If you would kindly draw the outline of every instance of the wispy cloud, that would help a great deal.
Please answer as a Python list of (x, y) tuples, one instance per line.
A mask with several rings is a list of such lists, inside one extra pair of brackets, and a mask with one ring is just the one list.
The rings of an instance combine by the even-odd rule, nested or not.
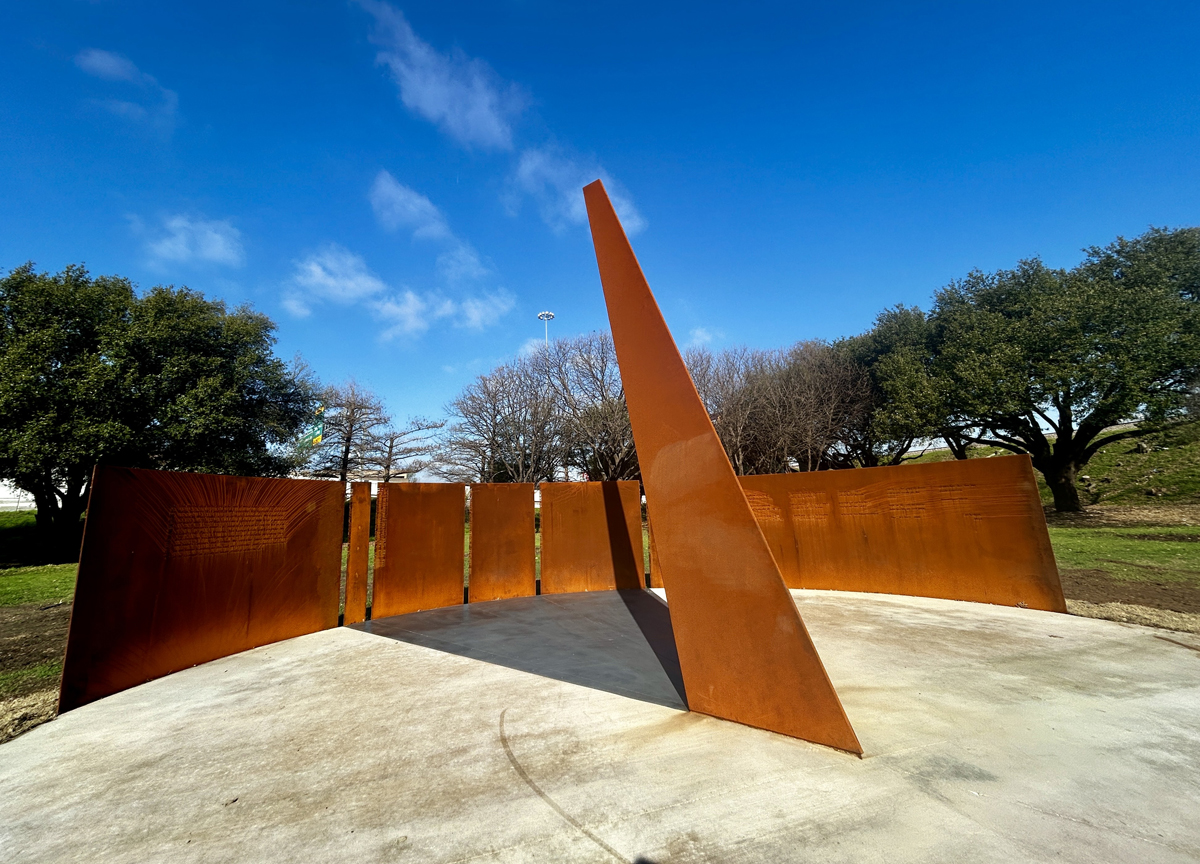
[[(509, 213), (516, 216), (527, 196), (533, 200), (543, 220), (556, 232), (587, 223), (581, 188), (597, 178), (602, 179), (628, 233), (635, 234), (646, 226), (629, 193), (593, 159), (580, 157), (557, 145), (517, 146), (515, 124), (529, 100), (517, 85), (503, 80), (483, 59), (471, 57), (458, 49), (443, 54), (419, 37), (399, 9), (381, 0), (358, 0), (359, 5), (374, 17), (376, 26), (371, 38), (381, 48), (376, 59), (390, 70), (405, 106), (415, 114), (435, 124), (464, 147), (516, 152), (503, 197)], [(423, 222), (416, 230), (435, 231), (445, 227), (444, 222)], [(410, 218), (418, 218), (423, 213), (416, 211)]]
[(337, 244), (333, 244), (296, 262), (294, 272), (284, 293), (283, 306), (296, 317), (307, 317), (318, 306), (325, 303), (346, 306), (361, 305), (370, 310), (374, 317), (385, 325), (380, 335), (385, 341), (401, 336), (414, 336), (424, 332), (436, 321), (446, 320), (454, 326), (480, 330), (495, 323), (515, 305), (513, 297), (502, 290), (455, 300), (432, 293), (420, 294), (406, 287), (393, 289), (371, 271), (362, 257)]
[(75, 56), (75, 64), (83, 72), (106, 81), (132, 84), (140, 92), (135, 100), (114, 98), (94, 100), (97, 105), (115, 115), (134, 122), (144, 123), (167, 135), (172, 132), (177, 122), (178, 106), (178, 95), (173, 91), (162, 86), (155, 77), (142, 71), (131, 61), (122, 55), (96, 48), (87, 48)]
[(705, 327), (697, 327), (690, 330), (688, 346), (697, 347), (708, 345), (716, 338), (715, 334)]
[(524, 357), (532, 356), (545, 349), (546, 344), (543, 338), (531, 337), (526, 339), (518, 351), (518, 355)]
[(527, 195), (534, 200), (544, 222), (558, 233), (573, 225), (587, 224), (587, 216), (582, 187), (599, 178), (604, 181), (605, 187), (627, 233), (636, 234), (645, 228), (645, 221), (634, 205), (628, 193), (597, 162), (572, 156), (555, 147), (528, 148), (522, 152), (510, 181), (506, 203), (511, 213), (519, 210), (522, 198)]
[(359, 0), (359, 4), (375, 18), (376, 27), (371, 40), (381, 48), (376, 61), (388, 67), (399, 90), (401, 101), (412, 112), (434, 123), (463, 146), (497, 150), (511, 150), (513, 146), (512, 122), (520, 113), (525, 102), (518, 87), (502, 80), (486, 62), (468, 56), (458, 48), (443, 54), (416, 35), (401, 11), (386, 3), (375, 0)]
[(427, 197), (398, 181), (388, 171), (384, 170), (377, 175), (369, 193), (369, 198), (379, 224), (387, 230), (411, 229), (413, 239), (437, 241), (444, 247), (437, 259), (439, 272), (449, 282), (480, 278), (489, 274), (490, 270), (483, 262), (473, 246), (452, 232), (443, 214)]
[(362, 257), (336, 244), (331, 244), (322, 250), (296, 262), (291, 288), (284, 296), (284, 306), (294, 314), (302, 317), (310, 314), (314, 305), (324, 302), (345, 305), (384, 294), (387, 290), (385, 283), (370, 271)]
[[(245, 254), (241, 239), (241, 232), (227, 220), (208, 220), (184, 214), (178, 214), (164, 218), (161, 230), (146, 239), (146, 250), (152, 262), (157, 264), (178, 263), (204, 263), (238, 267), (244, 263)], [(139, 218), (132, 220), (135, 233), (147, 233)]]

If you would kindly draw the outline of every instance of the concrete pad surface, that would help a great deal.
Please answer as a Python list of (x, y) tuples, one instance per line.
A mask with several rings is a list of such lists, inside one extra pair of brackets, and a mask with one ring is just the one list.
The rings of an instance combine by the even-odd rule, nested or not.
[(800, 608), (865, 749), (861, 759), (795, 739), (345, 628), (314, 634), (199, 666), (81, 708), (0, 747), (0, 861), (119, 861), (682, 862), (1198, 861), (1200, 852), (1200, 640), (1134, 626), (1034, 611), (934, 600), (825, 592), (796, 592)]

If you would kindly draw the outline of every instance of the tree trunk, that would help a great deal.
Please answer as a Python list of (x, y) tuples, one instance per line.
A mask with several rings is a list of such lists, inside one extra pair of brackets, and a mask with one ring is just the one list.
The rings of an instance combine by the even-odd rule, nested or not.
[(80, 549), (81, 531), (80, 519), (87, 505), (87, 492), (75, 495), (67, 495), (60, 505), (58, 498), (53, 491), (33, 492), (36, 507), (36, 534), (40, 557), (48, 563), (67, 563), (77, 561)]
[(1053, 495), (1055, 508), (1058, 512), (1080, 512), (1084, 510), (1075, 481), (1077, 469), (1074, 463), (1069, 462), (1063, 465), (1055, 466), (1049, 470), (1044, 470), (1043, 475)]

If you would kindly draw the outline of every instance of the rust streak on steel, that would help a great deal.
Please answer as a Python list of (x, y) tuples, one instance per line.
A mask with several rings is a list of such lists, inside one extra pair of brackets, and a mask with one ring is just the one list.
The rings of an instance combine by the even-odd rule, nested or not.
[(536, 587), (534, 483), (495, 483), (471, 485), (471, 569), (469, 585), (469, 601), (476, 602), (534, 595)]
[[(373, 584), (372, 619), (429, 609), (461, 604), (463, 600), (465, 485), (455, 483), (390, 483), (380, 485), (381, 511), (386, 513), (387, 552), (382, 563), (377, 560)], [(377, 538), (382, 533), (377, 511)]]
[(741, 482), (770, 543), (789, 586), (910, 595), (1028, 607), (1048, 611), (1067, 611), (1030, 459), (1027, 455), (900, 466), (741, 477)]
[(178, 670), (266, 644), (337, 625), (345, 487), (338, 482), (190, 474), (101, 466), (93, 477), (62, 680), (59, 710), (63, 712)]
[(857, 753), (863, 752), (699, 397), (602, 184), (597, 180), (583, 190), (650, 515), (654, 524), (671, 618), (690, 707), (694, 710)]
[(541, 588), (543, 594), (638, 588), (644, 588), (644, 560), (641, 533), (640, 489), (637, 481), (607, 481), (601, 482), (541, 483), (541, 523), (542, 545)]
[(348, 553), (344, 614), (343, 625), (351, 625), (365, 620), (369, 569), (371, 499), (369, 482), (353, 482), (351, 487), (349, 548)]

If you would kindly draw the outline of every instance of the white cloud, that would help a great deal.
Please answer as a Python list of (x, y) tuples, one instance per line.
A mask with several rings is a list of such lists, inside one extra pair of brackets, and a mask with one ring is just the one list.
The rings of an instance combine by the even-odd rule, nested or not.
[(405, 291), (372, 304), (374, 310), (379, 317), (393, 323), (380, 334), (385, 341), (400, 336), (416, 335), (427, 330), (434, 321), (448, 319), (457, 327), (475, 330), (483, 330), (495, 323), (515, 305), (512, 296), (503, 291), (457, 301), (434, 295), (420, 296), (410, 290)]
[(95, 104), (115, 115), (136, 122), (146, 123), (169, 135), (176, 125), (178, 109), (178, 94), (162, 86), (155, 77), (142, 71), (131, 61), (122, 55), (96, 48), (87, 48), (76, 54), (75, 64), (83, 72), (106, 81), (131, 83), (144, 92), (141, 102), (124, 99), (110, 99), (94, 100)]
[(369, 270), (363, 258), (336, 244), (331, 244), (324, 249), (297, 262), (291, 289), (284, 297), (284, 305), (294, 314), (302, 317), (309, 314), (313, 305), (322, 301), (346, 305), (384, 293), (388, 290), (386, 284)]
[(716, 336), (708, 329), (704, 327), (692, 328), (690, 332), (689, 346), (703, 346), (712, 342)]
[(99, 49), (90, 48), (82, 50), (75, 58), (76, 66), (86, 73), (109, 81), (124, 81), (142, 84), (157, 84), (153, 77), (141, 72), (130, 60), (122, 55)]
[(594, 161), (586, 161), (566, 154), (556, 147), (529, 148), (522, 152), (515, 171), (510, 181), (509, 210), (514, 213), (519, 209), (521, 197), (527, 195), (534, 198), (544, 222), (558, 233), (573, 225), (582, 225), (588, 223), (582, 188), (597, 179), (603, 180), (610, 199), (627, 233), (633, 236), (647, 225), (626, 191)]
[(491, 272), (481, 259), (474, 247), (454, 234), (440, 210), (424, 195), (398, 181), (386, 170), (381, 170), (373, 183), (369, 195), (372, 208), (381, 226), (389, 230), (410, 229), (414, 239), (439, 241), (446, 247), (437, 259), (438, 270), (448, 282), (482, 278)]
[(481, 330), (495, 323), (515, 306), (514, 297), (502, 290), (497, 292), (463, 300), (458, 305), (457, 324), (468, 329)]
[(457, 240), (450, 248), (438, 256), (437, 262), (438, 270), (445, 279), (450, 282), (479, 279), (491, 272), (481, 261), (475, 249), (468, 243)]
[(385, 229), (396, 230), (403, 227), (412, 229), (414, 237), (425, 239), (444, 239), (450, 237), (451, 233), (444, 217), (437, 207), (424, 195), (400, 183), (387, 170), (382, 170), (376, 177), (369, 194), (371, 204), (378, 221)]
[(532, 356), (545, 349), (546, 345), (544, 338), (529, 337), (522, 345), (518, 351), (518, 355), (525, 357)]
[[(158, 263), (184, 263), (203, 262), (238, 267), (244, 263), (245, 256), (240, 231), (227, 220), (204, 220), (180, 214), (164, 219), (164, 234), (148, 242), (147, 250), (152, 260)], [(140, 226), (140, 220), (134, 220), (135, 230)]]
[(402, 335), (416, 335), (428, 329), (431, 318), (441, 317), (450, 311), (441, 306), (433, 306), (410, 290), (406, 290), (399, 295), (383, 299), (373, 305), (374, 311), (383, 319), (393, 323), (381, 333), (381, 338), (389, 340)]
[(370, 270), (362, 257), (336, 244), (331, 245), (296, 262), (295, 270), (282, 299), (284, 307), (296, 317), (308, 317), (317, 305), (327, 302), (342, 305), (364, 305), (385, 326), (380, 337), (387, 340), (402, 336), (413, 336), (425, 332), (435, 321), (449, 319), (454, 326), (480, 330), (494, 324), (515, 305), (513, 298), (504, 290), (458, 300), (449, 299), (436, 294), (419, 294), (408, 288), (394, 290)]
[(386, 3), (375, 0), (359, 0), (359, 4), (374, 17), (377, 25), (371, 40), (381, 48), (376, 61), (388, 67), (400, 91), (400, 99), (410, 111), (434, 123), (464, 146), (503, 150), (512, 150), (512, 122), (522, 109), (524, 100), (516, 87), (503, 81), (484, 61), (470, 57), (457, 48), (447, 55), (439, 52), (416, 35), (401, 11)]

